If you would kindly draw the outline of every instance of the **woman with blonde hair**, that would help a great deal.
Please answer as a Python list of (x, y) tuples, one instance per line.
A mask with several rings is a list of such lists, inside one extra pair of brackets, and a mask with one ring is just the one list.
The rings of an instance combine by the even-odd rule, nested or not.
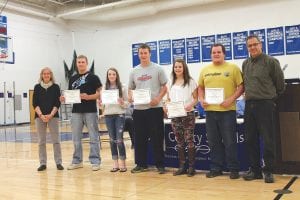
[(34, 89), (32, 106), (33, 105), (35, 112), (35, 122), (38, 136), (39, 152), (39, 157), (40, 165), (36, 171), (42, 171), (46, 170), (47, 166), (46, 140), (47, 127), (48, 125), (49, 129), (53, 145), (54, 153), (54, 157), (56, 164), (57, 170), (63, 170), (62, 161), (60, 140), (58, 124), (58, 110), (60, 106), (60, 99), (59, 101), (60, 93), (60, 88), (55, 82), (52, 70), (46, 67), (41, 70), (40, 74), (39, 83), (35, 85)]

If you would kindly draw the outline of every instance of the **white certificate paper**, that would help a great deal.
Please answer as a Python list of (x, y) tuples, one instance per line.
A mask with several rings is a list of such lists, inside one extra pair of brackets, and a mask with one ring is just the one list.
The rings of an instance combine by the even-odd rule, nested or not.
[(224, 88), (205, 88), (205, 101), (209, 104), (221, 104), (224, 100)]
[(81, 103), (80, 92), (80, 90), (65, 90), (64, 89), (63, 94), (65, 98), (65, 103), (68, 104)]
[(115, 89), (113, 90), (103, 90), (101, 95), (102, 103), (105, 104), (118, 104), (119, 92), (119, 90)]
[(133, 98), (134, 103), (133, 101), (133, 103), (136, 105), (143, 104), (149, 104), (151, 100), (151, 91), (147, 89), (135, 89), (137, 90), (132, 90)]
[(179, 117), (187, 116), (186, 110), (185, 110), (184, 106), (184, 102), (180, 101), (178, 102), (168, 102), (167, 104), (168, 114), (168, 118), (172, 118)]

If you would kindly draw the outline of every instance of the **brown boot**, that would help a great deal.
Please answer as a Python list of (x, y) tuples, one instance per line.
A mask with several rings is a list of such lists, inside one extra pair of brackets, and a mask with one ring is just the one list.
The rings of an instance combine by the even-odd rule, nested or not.
[(174, 176), (185, 174), (186, 174), (186, 170), (184, 164), (185, 166), (185, 156), (184, 149), (180, 148), (178, 148), (178, 152), (179, 166), (178, 170), (173, 173)]

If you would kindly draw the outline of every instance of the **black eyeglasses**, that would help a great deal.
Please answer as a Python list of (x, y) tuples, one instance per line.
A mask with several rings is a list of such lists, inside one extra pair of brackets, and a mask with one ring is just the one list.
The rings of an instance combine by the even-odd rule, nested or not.
[(257, 42), (259, 43), (248, 44), (247, 46), (248, 48), (255, 47), (256, 47), (261, 43)]

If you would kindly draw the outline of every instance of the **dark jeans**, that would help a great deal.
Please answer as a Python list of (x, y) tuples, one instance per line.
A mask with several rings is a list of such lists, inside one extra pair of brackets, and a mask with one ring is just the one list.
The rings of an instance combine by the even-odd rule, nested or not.
[(245, 124), (245, 140), (251, 168), (254, 172), (261, 172), (260, 157), (260, 137), (263, 141), (263, 149), (264, 171), (267, 172), (273, 172), (273, 164), (275, 156), (275, 106), (276, 106), (273, 100), (247, 100), (245, 107), (245, 118), (244, 116)]
[(210, 169), (214, 171), (223, 171), (224, 163), (226, 159), (227, 166), (230, 171), (239, 171), (239, 166), (237, 150), (236, 133), (236, 111), (226, 111), (222, 112), (216, 111), (206, 111), (206, 127), (208, 142), (210, 149), (210, 159), (211, 157)]
[(135, 136), (134, 131), (134, 126), (133, 119), (130, 117), (126, 117), (125, 115), (125, 122), (124, 131), (128, 131), (131, 141), (132, 146), (134, 146), (134, 134)]
[(143, 167), (147, 167), (147, 161), (148, 139), (150, 138), (152, 144), (154, 160), (156, 167), (164, 167), (164, 154), (163, 147), (164, 133), (163, 110), (160, 106), (160, 108), (152, 108), (144, 110), (134, 110), (133, 115), (135, 135), (135, 161), (138, 166)]

